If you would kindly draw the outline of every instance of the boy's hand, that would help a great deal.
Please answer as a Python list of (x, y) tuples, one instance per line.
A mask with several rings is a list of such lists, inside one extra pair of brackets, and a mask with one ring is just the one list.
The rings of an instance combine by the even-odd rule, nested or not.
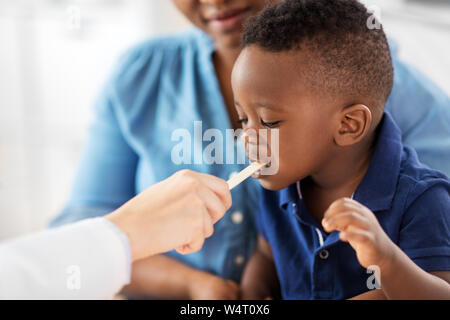
[(340, 239), (350, 244), (356, 252), (358, 260), (363, 267), (367, 268), (372, 265), (376, 265), (380, 267), (387, 265), (392, 259), (395, 252), (395, 245), (386, 234), (378, 222), (374, 214), (368, 208), (353, 200), (348, 198), (341, 198), (332, 203), (325, 213), (322, 224), (326, 232), (331, 232), (335, 230), (340, 231)]

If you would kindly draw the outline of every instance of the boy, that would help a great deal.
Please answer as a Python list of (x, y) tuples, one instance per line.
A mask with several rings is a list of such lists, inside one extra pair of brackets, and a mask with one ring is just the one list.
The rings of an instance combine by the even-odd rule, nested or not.
[[(365, 7), (356, 0), (288, 0), (268, 7), (248, 23), (243, 39), (243, 50), (233, 70), (232, 83), (236, 107), (244, 130), (267, 128), (277, 128), (279, 135), (279, 172), (274, 175), (258, 175), (263, 188), (257, 221), (260, 234), (257, 248), (245, 269), (241, 285), (243, 298), (259, 299), (278, 295), (278, 280), (284, 299), (314, 299), (379, 298), (405, 299), (438, 298), (450, 299), (450, 218), (450, 183), (446, 176), (420, 164), (414, 151), (402, 146), (400, 132), (389, 114), (382, 111), (392, 88), (393, 70), (389, 48), (382, 28), (369, 30), (366, 24), (370, 16)], [(370, 291), (380, 285), (382, 289)], [(372, 271), (377, 280), (373, 281)]]

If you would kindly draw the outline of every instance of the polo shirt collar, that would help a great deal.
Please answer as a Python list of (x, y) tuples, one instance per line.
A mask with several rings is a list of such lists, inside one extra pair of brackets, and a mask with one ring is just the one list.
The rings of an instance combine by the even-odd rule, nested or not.
[(378, 128), (379, 131), (376, 146), (367, 172), (354, 194), (354, 199), (367, 207), (373, 211), (387, 210), (391, 207), (392, 201), (395, 194), (400, 171), (402, 149), (401, 132), (389, 113), (385, 112)]
[(281, 190), (280, 189), (279, 198), (279, 207), (285, 210), (290, 202), (296, 202), (299, 198), (297, 190), (296, 183), (295, 183), (291, 185)]
[(207, 34), (201, 30), (195, 27), (194, 26), (193, 31), (193, 32), (196, 36), (198, 40), (199, 45), (202, 47), (202, 51), (206, 56), (206, 57), (210, 58), (210, 55), (214, 52), (215, 48), (215, 45), (213, 39)]
[[(373, 211), (378, 211), (390, 209), (395, 192), (400, 170), (401, 155), (402, 149), (401, 134), (400, 130), (389, 113), (385, 111), (382, 119), (378, 127), (378, 135), (374, 152), (367, 172), (354, 194), (353, 199), (359, 202)], [(289, 202), (295, 202), (299, 199), (296, 182), (295, 183), (279, 191), (279, 207), (285, 210)]]

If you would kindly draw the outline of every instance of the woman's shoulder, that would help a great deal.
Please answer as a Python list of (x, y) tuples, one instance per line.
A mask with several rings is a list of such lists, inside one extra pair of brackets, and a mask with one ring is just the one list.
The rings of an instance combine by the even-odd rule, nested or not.
[(204, 46), (208, 46), (212, 44), (211, 39), (205, 34), (197, 28), (191, 28), (184, 31), (172, 34), (155, 36), (139, 43), (132, 47), (129, 51), (140, 52), (145, 52), (155, 50), (163, 50), (167, 51), (176, 50), (182, 48), (187, 48), (195, 50), (202, 50)]
[(152, 64), (154, 60), (160, 67), (159, 63), (164, 62), (181, 61), (190, 57), (195, 57), (197, 53), (203, 52), (211, 48), (212, 44), (211, 40), (204, 34), (200, 31), (196, 29), (190, 29), (183, 32), (170, 35), (153, 37), (134, 45), (123, 53), (119, 62), (123, 68), (130, 64), (137, 64), (147, 65)]
[(185, 70), (182, 64), (196, 65), (195, 61), (206, 52), (210, 51), (212, 47), (212, 42), (207, 35), (196, 29), (190, 29), (173, 35), (153, 37), (137, 44), (125, 51), (120, 57), (112, 74), (112, 82), (121, 86), (128, 84), (134, 86), (142, 84), (142, 79), (147, 79), (147, 84), (149, 81), (155, 83), (163, 77), (179, 76), (180, 70)]
[(167, 36), (154, 37), (133, 46), (121, 56), (112, 73), (107, 86), (108, 91), (116, 103), (117, 107), (123, 108), (125, 113), (130, 112), (137, 113), (136, 108), (143, 111), (148, 106), (137, 102), (142, 100), (143, 96), (150, 97), (146, 100), (153, 99), (157, 102), (160, 95), (169, 92), (176, 92), (179, 96), (182, 88), (188, 88), (183, 85), (183, 81), (188, 81), (193, 87), (198, 69), (204, 67), (204, 63), (198, 63), (198, 59), (205, 57), (212, 47), (212, 43), (207, 36), (197, 29), (191, 29), (183, 32)]

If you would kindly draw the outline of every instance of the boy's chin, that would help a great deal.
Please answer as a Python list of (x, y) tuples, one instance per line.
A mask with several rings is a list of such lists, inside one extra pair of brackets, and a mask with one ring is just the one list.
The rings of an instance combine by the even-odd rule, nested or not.
[(275, 175), (264, 175), (266, 176), (262, 176), (258, 179), (262, 187), (265, 189), (273, 191), (277, 191), (285, 188), (290, 185), (290, 183), (286, 181), (284, 181)]

